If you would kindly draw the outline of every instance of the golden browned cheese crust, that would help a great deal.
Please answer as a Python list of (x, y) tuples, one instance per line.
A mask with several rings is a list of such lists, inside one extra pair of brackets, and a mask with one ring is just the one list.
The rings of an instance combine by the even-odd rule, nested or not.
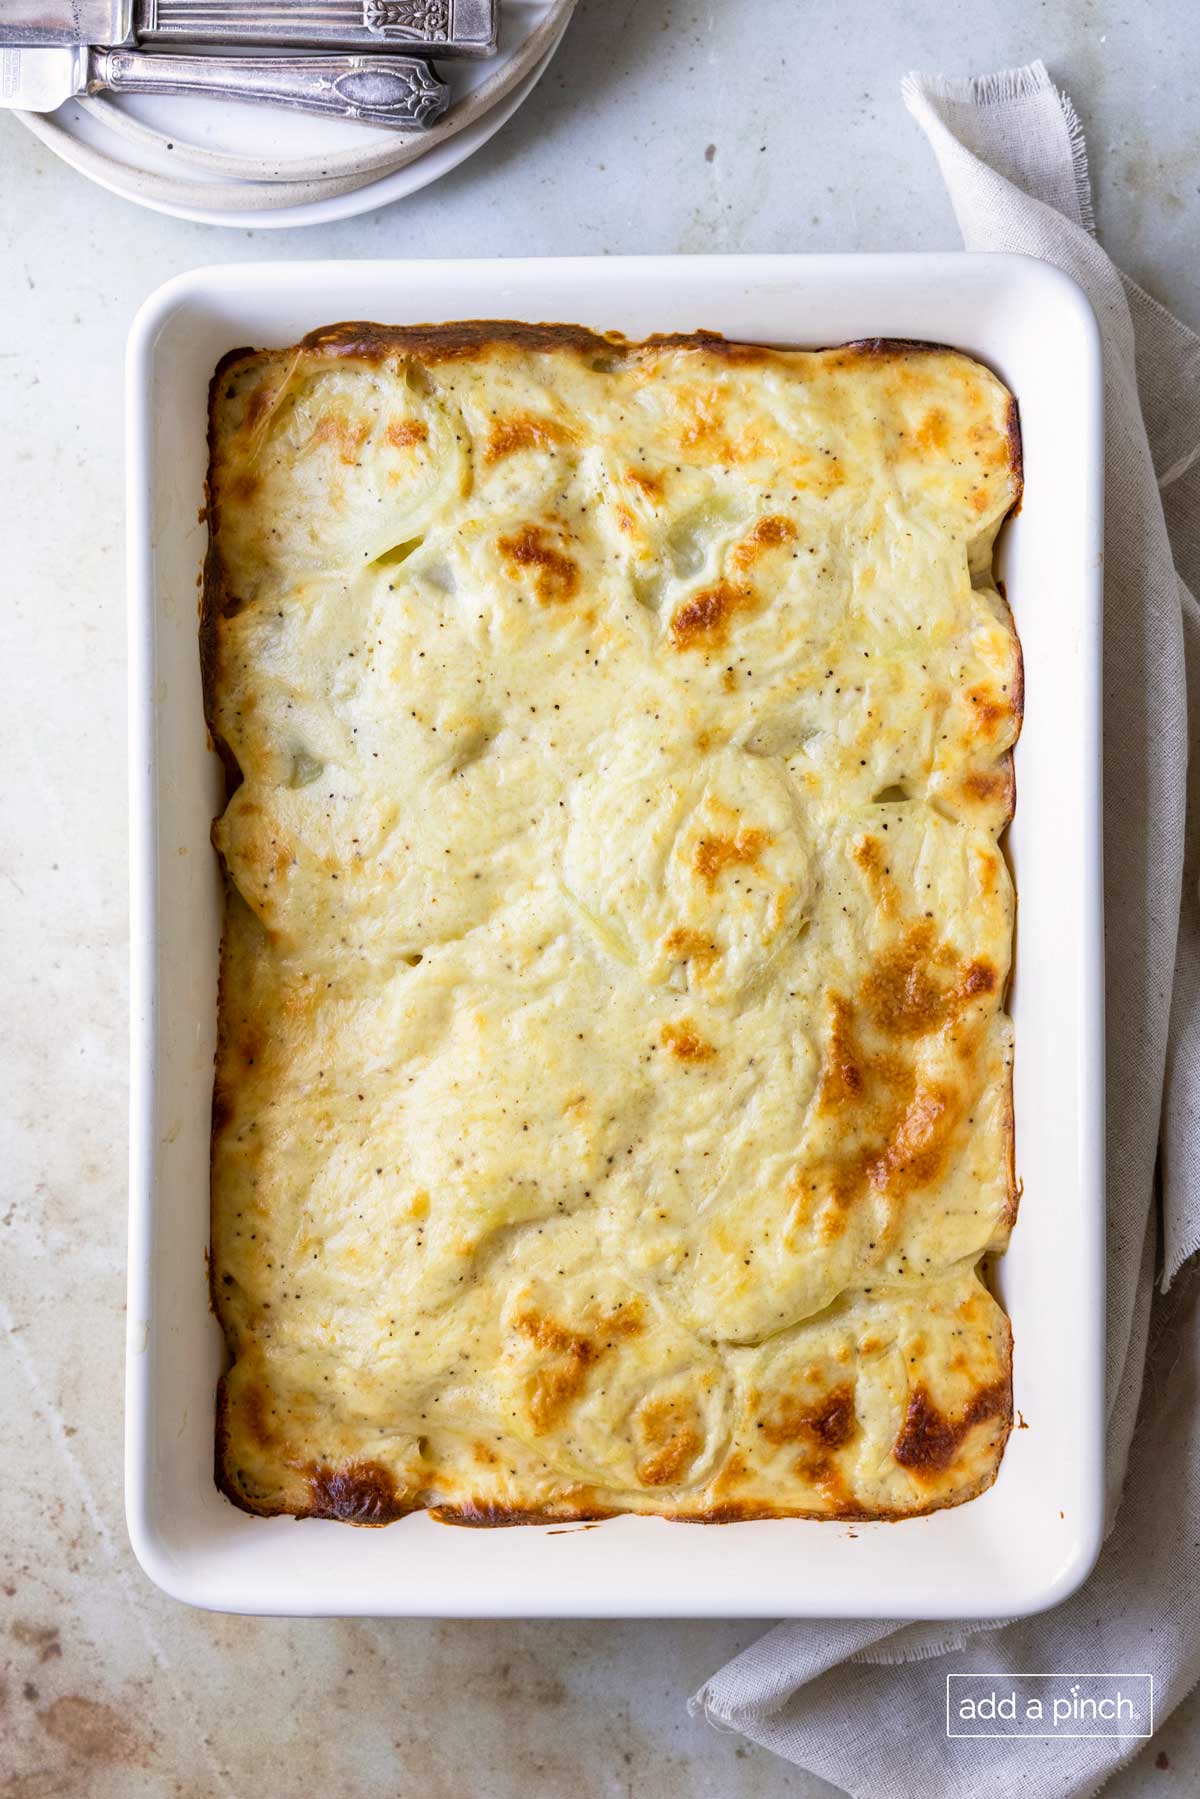
[(1014, 901), (999, 838), (1011, 814), (1022, 687), (1017, 635), (991, 574), (994, 536), (1020, 495), (1020, 442), (1012, 396), (977, 362), (939, 346), (873, 342), (805, 353), (729, 343), (707, 332), (635, 343), (573, 327), (481, 322), (398, 329), (357, 322), (323, 329), (287, 352), (234, 352), (213, 379), (202, 653), (209, 727), (229, 773), (229, 800), (213, 834), (227, 877), (213, 1136), (212, 1285), (230, 1356), (218, 1404), (217, 1481), (245, 1509), (380, 1524), (421, 1507), (461, 1524), (536, 1522), (638, 1511), (703, 1522), (762, 1516), (905, 1517), (969, 1499), (994, 1479), (1011, 1422), (1010, 1326), (980, 1275), (1014, 1221), (1008, 984)]

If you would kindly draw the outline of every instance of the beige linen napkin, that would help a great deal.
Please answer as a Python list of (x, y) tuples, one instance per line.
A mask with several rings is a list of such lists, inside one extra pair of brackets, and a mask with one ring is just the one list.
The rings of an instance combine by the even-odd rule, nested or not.
[(966, 82), (910, 75), (904, 101), (932, 143), (968, 249), (1034, 254), (1065, 269), (1087, 292), (1103, 333), (1106, 406), (1105, 659), (1105, 880), (1108, 1065), (1108, 1537), (1096, 1572), (1072, 1600), (1031, 1621), (921, 1625), (885, 1621), (782, 1623), (713, 1677), (691, 1701), (691, 1710), (750, 1737), (863, 1799), (1083, 1799), (1144, 1746), (1140, 1739), (948, 1740), (943, 1729), (947, 1673), (1152, 1672), (1159, 1723), (1200, 1679), (1200, 1279), (1185, 1264), (1200, 1242), (1200, 768), (1187, 775), (1188, 746), (1200, 739), (1200, 391), (1200, 339), (1115, 268), (1095, 239), (1083, 136), (1074, 109), (1041, 65)]

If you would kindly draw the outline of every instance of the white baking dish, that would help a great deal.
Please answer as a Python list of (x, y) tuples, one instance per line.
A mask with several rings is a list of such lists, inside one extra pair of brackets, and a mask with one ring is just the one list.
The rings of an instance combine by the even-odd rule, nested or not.
[[(133, 323), (128, 362), (133, 1051), (126, 1498), (133, 1547), (150, 1577), (178, 1598), (217, 1609), (300, 1614), (570, 1615), (1015, 1616), (1061, 1601), (1091, 1569), (1101, 1535), (1103, 1266), (1103, 1006), (1100, 826), (1101, 375), (1096, 324), (1077, 287), (1044, 264), (1018, 257), (946, 255), (273, 264), (195, 270), (156, 291)], [(221, 893), (208, 830), (221, 801), (221, 770), (205, 743), (196, 639), (208, 380), (219, 355), (236, 345), (284, 346), (318, 325), (347, 317), (398, 323), (481, 316), (580, 322), (631, 334), (709, 326), (737, 338), (810, 346), (875, 335), (936, 339), (977, 354), (996, 369), (1020, 399), (1026, 471), (1025, 504), (1005, 531), (1000, 559), (1025, 649), (1027, 719), (1017, 756), (1019, 804), (1009, 843), (1021, 899), (1014, 986), (1016, 1154), (1025, 1197), (998, 1283), (1015, 1328), (1015, 1398), (1021, 1414), (994, 1488), (963, 1508), (893, 1525), (771, 1520), (705, 1528), (625, 1516), (588, 1529), (463, 1530), (417, 1516), (378, 1530), (243, 1515), (213, 1485), (213, 1403), (223, 1345), (207, 1301), (209, 1116)]]

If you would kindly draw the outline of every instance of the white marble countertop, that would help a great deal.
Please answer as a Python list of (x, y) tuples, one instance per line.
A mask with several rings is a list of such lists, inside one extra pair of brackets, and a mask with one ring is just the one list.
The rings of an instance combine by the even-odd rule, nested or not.
[[(954, 222), (925, 144), (899, 105), (898, 80), (911, 65), (965, 74), (1043, 57), (1075, 100), (1088, 133), (1101, 235), (1118, 260), (1191, 323), (1200, 325), (1200, 68), (1195, 17), (1183, 0), (1016, 0), (972, 12), (944, 1), (583, 0), (559, 56), (535, 97), (482, 154), (432, 188), (382, 213), (306, 232), (223, 232), (137, 211), (62, 166), (12, 120), (0, 120), (0, 369), (5, 597), (0, 613), (4, 803), (0, 816), (3, 1269), (0, 1401), (8, 1493), (0, 1549), (0, 1799), (191, 1799), (313, 1791), (442, 1799), (740, 1799), (833, 1792), (822, 1783), (685, 1717), (686, 1694), (759, 1630), (755, 1624), (433, 1623), (239, 1620), (190, 1612), (158, 1594), (131, 1561), (120, 1507), (127, 1003), (126, 838), (120, 387), (123, 340), (135, 304), (166, 276), (204, 261), (323, 256), (892, 249), (956, 246)], [(1117, 1799), (1200, 1790), (1200, 1699), (1194, 1698), (1108, 1791)]]

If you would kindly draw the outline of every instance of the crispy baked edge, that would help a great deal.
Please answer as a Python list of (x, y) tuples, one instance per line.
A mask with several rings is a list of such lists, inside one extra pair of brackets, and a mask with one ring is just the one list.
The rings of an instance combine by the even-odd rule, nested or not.
[[(298, 345), (274, 352), (240, 346), (219, 359), (209, 385), (204, 519), (208, 529), (200, 602), (199, 643), (204, 714), (211, 746), (223, 764), (226, 804), (242, 779), (238, 762), (216, 726), (217, 627), (233, 599), (218, 545), (219, 511), (212, 488), (219, 385), (240, 362), (265, 355), (297, 352), (378, 362), (399, 349), (432, 363), (460, 360), (486, 348), (502, 347), (524, 352), (572, 351), (581, 356), (604, 357), (652, 348), (702, 350), (747, 367), (796, 348), (841, 350), (866, 356), (966, 354), (949, 345), (925, 340), (875, 337), (826, 346), (777, 346), (739, 342), (707, 330), (654, 335), (639, 341), (577, 325), (506, 320), (471, 320), (389, 327), (368, 321), (344, 321), (309, 332)], [(314, 1503), (305, 1511), (253, 1502), (238, 1490), (227, 1469), (229, 1442), (227, 1372), (217, 1382), (213, 1475), (218, 1490), (240, 1510), (261, 1517), (323, 1518), (365, 1527), (380, 1527), (424, 1510), (437, 1522), (473, 1528), (594, 1523), (629, 1513), (619, 1508), (507, 1508), (484, 1502), (455, 1507), (408, 1502), (397, 1493), (390, 1472), (377, 1463), (360, 1463), (323, 1483), (315, 1467), (308, 1479)], [(731, 1504), (699, 1513), (642, 1513), (676, 1523), (713, 1524), (793, 1518), (830, 1522), (902, 1522), (970, 1502), (995, 1483), (1013, 1425), (1011, 1324), (1005, 1314), (1008, 1343), (1007, 1368), (994, 1417), (1004, 1435), (994, 1466), (965, 1492), (902, 1511), (845, 1506), (819, 1512), (794, 1508)], [(233, 1348), (222, 1315), (211, 1242), (211, 1214), (217, 1199), (211, 1176), (216, 1139), (224, 1122), (216, 1073), (225, 1039), (225, 929), (223, 925), (218, 978), (218, 1032), (210, 1129), (210, 1245), (207, 1268), (210, 1307), (223, 1332), (229, 1356)], [(1018, 401), (1010, 392), (1005, 424), (1016, 493), (1006, 519), (1019, 512), (1024, 492), (1023, 445)], [(1010, 1069), (1006, 1098), (1005, 1145), (1008, 1198), (1004, 1221), (1009, 1231), (1015, 1223), (1021, 1194), (1015, 1171), (1015, 1120)], [(1018, 738), (1024, 719), (1023, 647), (1013, 626), (1018, 666), (1012, 710)], [(1016, 808), (1015, 772), (1012, 749), (1005, 753), (1009, 797), (1000, 845)]]

